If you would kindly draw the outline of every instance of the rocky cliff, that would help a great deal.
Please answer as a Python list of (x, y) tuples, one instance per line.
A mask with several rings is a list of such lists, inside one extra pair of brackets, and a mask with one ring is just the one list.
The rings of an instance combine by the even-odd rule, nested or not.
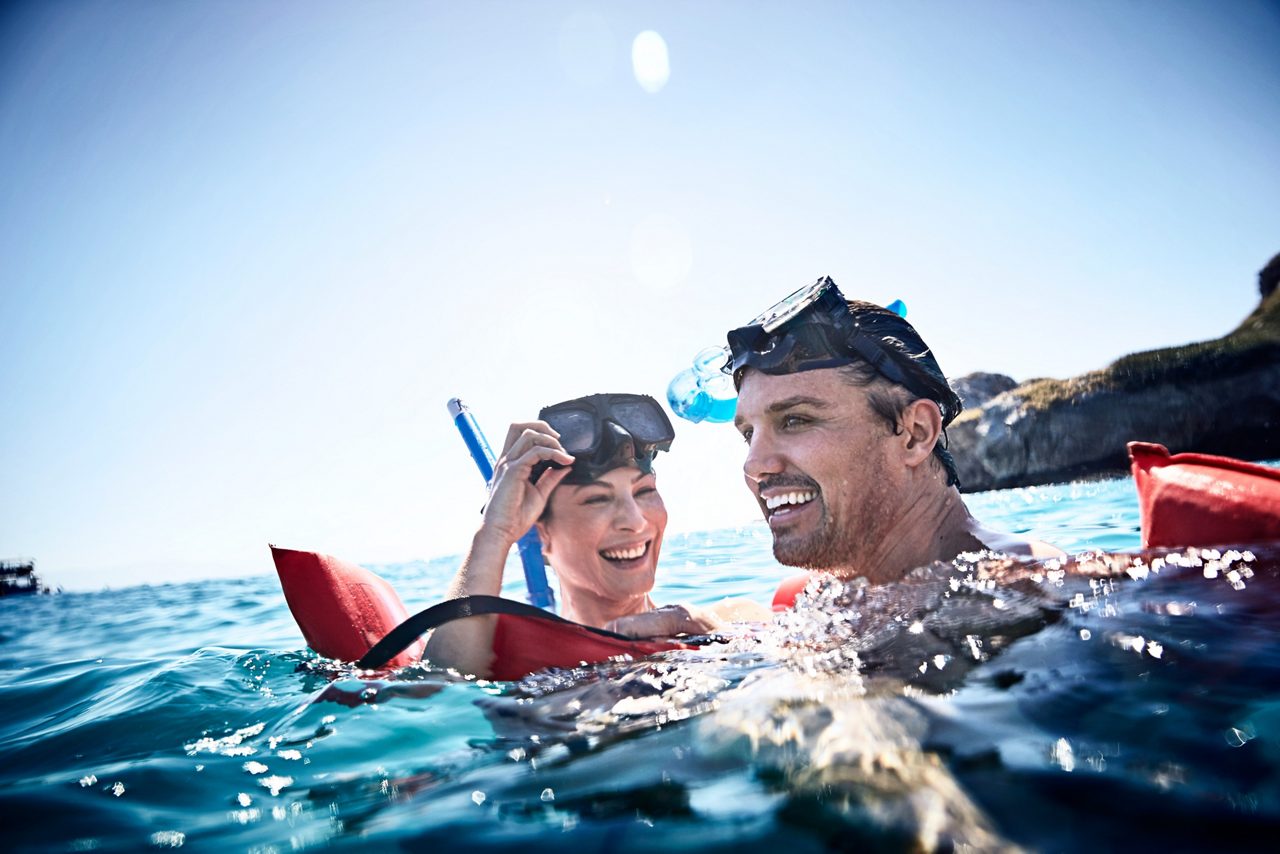
[(1173, 451), (1193, 450), (1255, 459), (1280, 457), (1280, 290), (1265, 291), (1260, 305), (1236, 330), (1218, 339), (1124, 356), (1106, 368), (1066, 380), (1042, 379), (1029, 381), (994, 397), (980, 407), (966, 409), (947, 430), (965, 492), (1060, 481), (1092, 473), (1127, 469), (1125, 444), (1133, 439), (1163, 443)]

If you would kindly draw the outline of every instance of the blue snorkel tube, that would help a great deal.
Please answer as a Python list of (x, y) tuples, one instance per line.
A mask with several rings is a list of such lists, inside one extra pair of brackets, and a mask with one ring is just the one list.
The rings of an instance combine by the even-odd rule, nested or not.
[[(516, 542), (526, 581), (529, 603), (537, 607), (555, 611), (554, 596), (547, 581), (541, 543), (535, 528), (531, 529)], [(448, 400), (448, 411), (482, 476), (487, 483), (492, 479), (495, 461), (494, 455), (478, 424), (465, 404), (458, 397)]]

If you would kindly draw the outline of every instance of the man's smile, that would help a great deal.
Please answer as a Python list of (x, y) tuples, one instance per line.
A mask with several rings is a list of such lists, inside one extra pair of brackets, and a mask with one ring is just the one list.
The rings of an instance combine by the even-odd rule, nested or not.
[(784, 508), (782, 512), (786, 512), (786, 505), (802, 505), (811, 501), (817, 496), (815, 491), (795, 491), (780, 495), (764, 498), (765, 506), (771, 513), (776, 511), (780, 508)]
[(798, 521), (811, 512), (821, 492), (812, 482), (792, 483), (780, 483), (776, 480), (772, 483), (766, 482), (759, 487), (758, 499), (765, 517), (772, 528)]

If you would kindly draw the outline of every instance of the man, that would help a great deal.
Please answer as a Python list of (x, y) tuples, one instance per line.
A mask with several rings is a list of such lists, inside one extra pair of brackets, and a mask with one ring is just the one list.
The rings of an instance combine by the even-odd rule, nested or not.
[[(745, 326), (728, 332), (728, 365), (739, 393), (735, 425), (749, 446), (743, 474), (772, 531), (774, 556), (783, 564), (828, 572), (842, 578), (863, 577), (875, 585), (897, 581), (914, 568), (954, 558), (963, 552), (985, 550), (1041, 558), (1066, 556), (1053, 546), (990, 530), (971, 516), (961, 498), (954, 461), (945, 446), (944, 429), (963, 409), (930, 350), (907, 320), (890, 310), (867, 302), (846, 300), (829, 277), (792, 294)], [(657, 636), (713, 629), (718, 623), (699, 608), (670, 606), (610, 626), (632, 636)]]
[(829, 277), (796, 292), (746, 326), (729, 332), (730, 370), (739, 393), (735, 425), (749, 445), (743, 473), (771, 528), (775, 558), (782, 563), (880, 583), (895, 581), (915, 567), (955, 558), (961, 552), (986, 549), (1036, 557), (1062, 557), (1060, 550), (987, 529), (970, 515), (960, 496), (954, 462), (945, 447), (944, 429), (963, 408), (928, 347), (907, 321), (894, 312), (867, 302), (846, 300)]

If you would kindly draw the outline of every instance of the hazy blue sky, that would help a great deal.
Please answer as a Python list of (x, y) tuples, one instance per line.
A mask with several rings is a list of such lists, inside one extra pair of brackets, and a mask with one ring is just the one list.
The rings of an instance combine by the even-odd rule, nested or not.
[[(829, 273), (847, 293), (886, 303), (900, 296), (949, 375), (991, 369), (1022, 378), (1079, 374), (1128, 352), (1224, 334), (1256, 305), (1256, 272), (1280, 247), (1280, 7), (1271, 2), (1223, 2), (535, 3), (157, 2), (8, 3), (0, 19), (0, 556), (34, 555), (48, 580), (74, 588), (269, 571), (268, 541), (374, 563), (463, 552), (477, 523), (484, 489), (444, 410), (451, 395), (467, 400), (497, 445), (508, 422), (563, 398), (604, 390), (662, 392), (692, 355), (794, 288)], [(756, 518), (739, 474), (742, 446), (730, 427), (684, 424), (660, 472), (674, 530), (697, 530)], [(642, 31), (657, 31), (669, 49), (669, 79), (636, 80), (631, 44)]]

